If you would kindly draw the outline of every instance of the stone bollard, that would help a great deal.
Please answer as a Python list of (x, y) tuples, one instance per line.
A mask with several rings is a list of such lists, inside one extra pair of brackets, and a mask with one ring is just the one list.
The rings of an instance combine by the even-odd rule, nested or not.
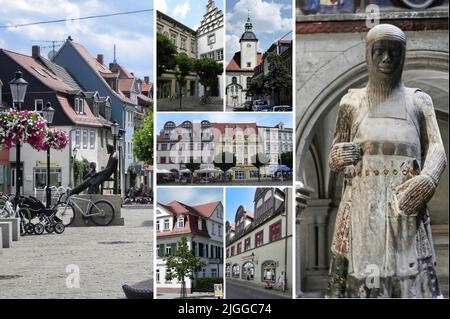
[(0, 222), (0, 226), (2, 237), (2, 247), (5, 248), (11, 248), (12, 242), (12, 223), (10, 222)]
[(20, 237), (20, 218), (0, 218), (0, 222), (8, 222), (12, 224), (12, 240), (14, 241), (18, 241)]

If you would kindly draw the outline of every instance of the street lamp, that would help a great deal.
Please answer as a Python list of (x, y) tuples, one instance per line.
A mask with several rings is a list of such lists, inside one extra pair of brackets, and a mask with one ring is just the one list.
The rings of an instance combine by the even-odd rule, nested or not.
[[(51, 198), (50, 177), (50, 145), (47, 145), (47, 177), (46, 198), (46, 207), (50, 209), (51, 202)], [(41, 111), (42, 115), (46, 121), (47, 123), (47, 127), (49, 127), (51, 123), (52, 124), (55, 111), (51, 106), (51, 102), (47, 102), (46, 107)]]
[[(21, 70), (15, 73), (15, 78), (9, 82), (12, 97), (13, 107), (17, 104), (17, 110), (21, 111), (22, 104), (24, 101), (25, 96), (28, 84), (28, 82), (23, 79)], [(20, 151), (21, 144), (19, 140), (16, 146), (16, 196), (20, 195), (20, 190), (22, 183), (22, 177)]]
[[(116, 151), (117, 147), (117, 140), (119, 136), (119, 125), (116, 120), (114, 120), (112, 125), (111, 126), (111, 132), (113, 137), (113, 141), (114, 151)], [(114, 173), (114, 194), (117, 194), (118, 192), (118, 183), (117, 168)]]

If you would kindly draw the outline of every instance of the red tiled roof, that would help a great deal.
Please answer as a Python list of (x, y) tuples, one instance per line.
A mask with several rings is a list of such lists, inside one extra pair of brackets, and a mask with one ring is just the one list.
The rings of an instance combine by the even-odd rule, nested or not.
[(256, 123), (211, 123), (214, 128), (218, 129), (221, 133), (221, 134), (225, 134), (225, 130), (226, 128), (235, 130), (235, 129), (239, 128), (243, 130), (245, 132), (246, 129), (252, 129), (256, 135), (258, 131)]
[[(240, 51), (235, 53), (233, 57), (227, 66), (226, 71), (245, 72), (253, 72), (254, 69), (242, 68), (241, 67), (241, 53)], [(258, 52), (257, 54), (257, 58), (256, 65), (258, 65), (262, 62), (263, 56), (263, 54)]]
[(141, 91), (144, 92), (150, 92), (152, 88), (152, 83), (147, 83), (143, 81), (142, 80), (141, 87)]
[(73, 46), (77, 51), (92, 68), (98, 72), (107, 75), (118, 74), (111, 71), (109, 68), (102, 64), (98, 62), (98, 60), (92, 56), (90, 54), (84, 46), (78, 43), (76, 43), (72, 41), (71, 43)]
[(48, 87), (58, 92), (69, 93), (73, 91), (74, 89), (56, 76), (56, 74), (49, 69), (43, 64), (40, 63), (36, 60), (31, 57), (22, 54), (0, 49), (4, 53), (18, 64), (25, 70), (31, 74), (38, 80)]
[[(103, 126), (101, 122), (94, 116), (89, 107), (84, 107), (85, 114), (83, 115), (76, 114), (75, 110), (72, 107), (66, 97), (60, 96), (58, 95), (57, 97), (62, 109), (66, 114), (75, 124), (87, 126), (99, 127)], [(86, 101), (84, 101), (84, 105), (88, 105)]]
[(123, 92), (131, 92), (131, 91), (133, 87), (134, 82), (134, 78), (119, 78), (119, 90)]

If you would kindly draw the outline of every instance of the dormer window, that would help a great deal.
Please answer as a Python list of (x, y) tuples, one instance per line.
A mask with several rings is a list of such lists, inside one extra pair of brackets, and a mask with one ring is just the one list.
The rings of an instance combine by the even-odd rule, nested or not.
[(203, 229), (202, 220), (200, 217), (198, 220), (198, 230), (202, 230)]
[(43, 110), (43, 108), (44, 104), (42, 99), (36, 99), (35, 102), (35, 111), (39, 112)]
[(75, 110), (76, 114), (84, 114), (84, 100), (81, 98), (75, 98)]
[(180, 229), (184, 229), (184, 224), (185, 226), (184, 221), (184, 217), (182, 216), (181, 215), (178, 219), (178, 228)]

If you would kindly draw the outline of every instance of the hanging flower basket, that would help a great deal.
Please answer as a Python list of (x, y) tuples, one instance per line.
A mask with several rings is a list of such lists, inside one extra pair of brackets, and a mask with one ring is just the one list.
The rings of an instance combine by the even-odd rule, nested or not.
[(51, 133), (51, 138), (49, 138), (49, 130), (43, 117), (39, 113), (26, 110), (22, 111), (10, 110), (9, 111), (0, 113), (0, 147), (8, 149), (20, 142), (27, 143), (36, 150), (40, 151), (47, 150), (46, 140), (51, 140), (51, 148), (54, 144), (56, 149), (63, 149), (67, 144), (67, 136), (65, 132)]
[(45, 139), (44, 144), (49, 147), (56, 150), (61, 150), (65, 148), (68, 143), (68, 137), (66, 132), (60, 129), (56, 128), (52, 128), (48, 130), (47, 135)]

